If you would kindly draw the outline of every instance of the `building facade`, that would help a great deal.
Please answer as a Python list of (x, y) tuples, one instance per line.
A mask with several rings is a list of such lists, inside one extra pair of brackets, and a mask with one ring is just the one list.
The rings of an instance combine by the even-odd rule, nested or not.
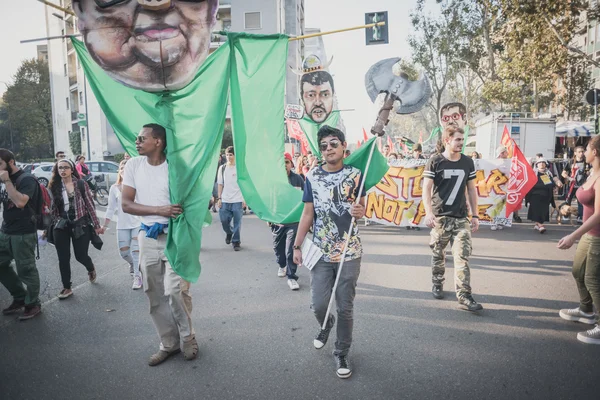
[[(49, 40), (46, 49), (39, 48), (38, 57), (47, 57), (49, 66), (53, 116), (54, 146), (57, 151), (64, 151), (71, 159), (77, 155), (71, 147), (71, 142), (81, 141), (81, 153), (89, 160), (109, 160), (124, 151), (94, 95), (82, 69), (70, 40), (66, 39)], [(303, 35), (304, 29), (304, 0), (220, 0), (217, 21), (214, 31), (232, 31), (262, 34), (283, 33), (293, 36)], [(70, 35), (78, 35), (76, 17), (47, 6), (45, 12), (47, 33), (47, 37)], [(289, 70), (287, 77), (286, 102), (294, 104), (299, 103), (298, 77)], [(288, 65), (299, 69), (303, 58), (303, 43), (291, 42), (288, 60)], [(213, 51), (226, 41), (224, 36), (214, 34), (210, 45)], [(72, 10), (72, 0), (59, 0), (58, 5)]]

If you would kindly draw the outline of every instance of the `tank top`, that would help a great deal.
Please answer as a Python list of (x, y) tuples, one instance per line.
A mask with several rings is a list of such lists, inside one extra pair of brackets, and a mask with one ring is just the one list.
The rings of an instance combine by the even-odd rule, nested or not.
[[(596, 180), (589, 189), (585, 190), (583, 186), (582, 186), (577, 190), (576, 195), (578, 202), (583, 205), (583, 222), (587, 221), (594, 213), (595, 193), (595, 189)], [(600, 224), (599, 224), (586, 233), (590, 235), (596, 237), (600, 237)]]

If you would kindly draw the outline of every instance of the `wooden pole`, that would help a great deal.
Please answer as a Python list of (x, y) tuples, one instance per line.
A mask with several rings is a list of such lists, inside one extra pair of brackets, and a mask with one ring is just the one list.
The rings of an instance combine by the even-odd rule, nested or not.
[(300, 40), (327, 35), (343, 32), (362, 29), (372, 28), (376, 26), (383, 26), (387, 23), (383, 22), (379, 22), (377, 23), (369, 24), (355, 27), (347, 28), (336, 30), (306, 35), (290, 38), (289, 41), (295, 41)]
[(48, 6), (52, 7), (56, 9), (64, 12), (71, 15), (75, 15), (75, 13), (71, 10), (65, 8), (58, 5), (45, 0), (37, 0), (40, 2)]

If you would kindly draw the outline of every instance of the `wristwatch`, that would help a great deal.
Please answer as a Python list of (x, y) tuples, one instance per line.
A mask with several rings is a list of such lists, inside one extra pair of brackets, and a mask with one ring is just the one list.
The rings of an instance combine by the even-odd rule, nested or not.
[(479, 219), (479, 216), (478, 215), (474, 215), (470, 218)]
[(293, 248), (295, 250), (301, 250), (301, 246), (298, 246), (294, 245)]

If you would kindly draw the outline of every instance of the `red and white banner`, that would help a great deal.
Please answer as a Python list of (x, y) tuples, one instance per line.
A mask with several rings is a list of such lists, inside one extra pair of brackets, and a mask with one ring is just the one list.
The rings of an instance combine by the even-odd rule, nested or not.
[(301, 146), (301, 154), (306, 155), (308, 154), (309, 144), (306, 136), (299, 124), (297, 120), (287, 119), (286, 122), (289, 136), (299, 141)]
[(522, 201), (528, 193), (538, 181), (537, 175), (515, 142), (511, 138), (511, 145), (513, 152), (510, 175), (507, 187), (506, 206), (506, 217), (508, 217), (515, 211), (519, 210), (522, 206)]

